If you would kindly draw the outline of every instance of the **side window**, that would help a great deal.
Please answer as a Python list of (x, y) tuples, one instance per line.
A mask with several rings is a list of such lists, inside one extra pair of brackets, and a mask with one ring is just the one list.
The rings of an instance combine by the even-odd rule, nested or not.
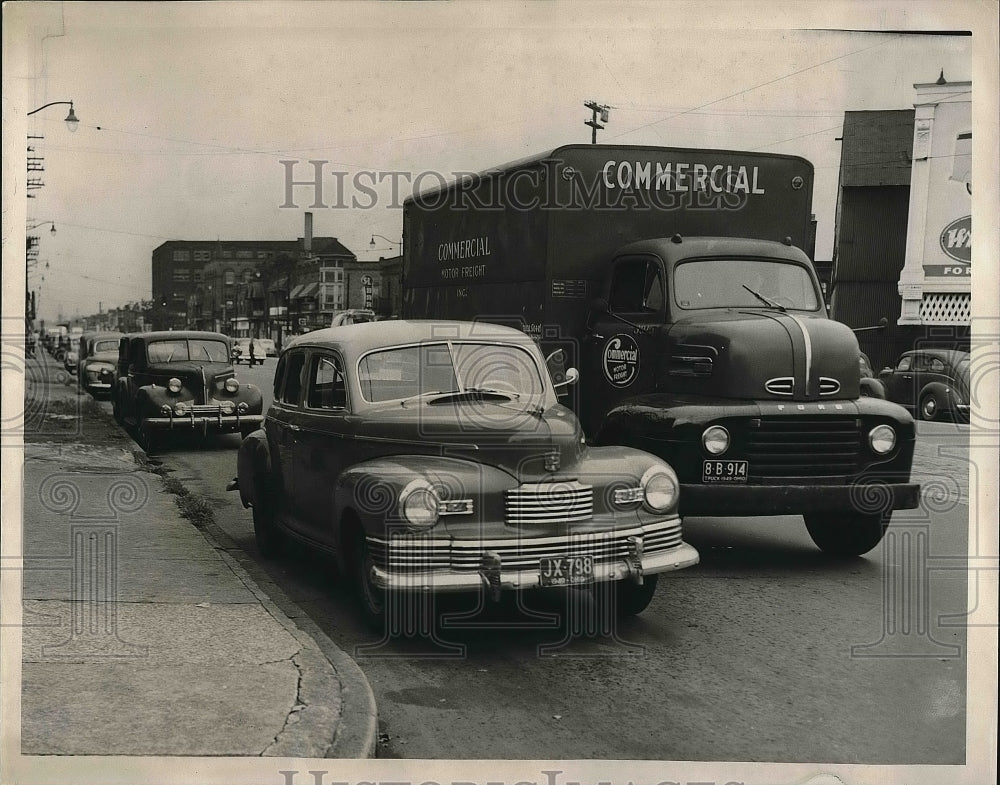
[(345, 409), (347, 401), (344, 377), (339, 359), (333, 355), (317, 354), (311, 357), (309, 378), (308, 407), (313, 409), (336, 410)]
[(284, 371), (286, 363), (286, 356), (282, 356), (279, 360), (276, 368), (273, 383), (273, 395), (275, 399), (279, 399), (281, 387), (284, 376)]
[(625, 259), (616, 265), (609, 300), (610, 309), (615, 312), (638, 314), (658, 314), (663, 312), (665, 301), (665, 295), (660, 267), (656, 261), (647, 258)]
[(305, 364), (305, 353), (300, 351), (291, 353), (287, 357), (285, 379), (282, 400), (286, 404), (298, 405), (301, 399), (302, 385), (302, 374)]
[(933, 357), (927, 359), (927, 364), (929, 371), (937, 373), (945, 373), (945, 366), (942, 360)]
[(897, 366), (897, 371), (907, 371), (911, 370), (912, 356), (908, 355), (901, 358)]

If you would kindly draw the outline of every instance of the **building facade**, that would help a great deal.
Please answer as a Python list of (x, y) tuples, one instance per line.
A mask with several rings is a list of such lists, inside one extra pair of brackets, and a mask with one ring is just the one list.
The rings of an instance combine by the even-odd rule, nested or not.
[[(933, 85), (914, 85), (919, 98), (915, 109), (845, 113), (830, 298), (832, 317), (856, 329), (862, 350), (868, 354), (875, 369), (894, 364), (899, 354), (919, 344), (967, 349), (971, 314), (969, 306), (969, 275), (960, 275), (961, 262), (947, 263), (940, 258), (944, 251), (933, 248), (950, 237), (971, 247), (971, 231), (962, 235), (960, 221), (951, 236), (944, 230), (962, 216), (962, 202), (949, 178), (967, 158), (955, 154), (963, 116), (971, 119), (971, 84), (939, 82)], [(934, 130), (952, 138), (950, 145), (940, 140), (933, 152), (926, 138), (928, 114), (949, 119)], [(938, 106), (945, 95), (950, 107), (939, 114)], [(951, 207), (943, 212), (939, 206), (946, 203)]]

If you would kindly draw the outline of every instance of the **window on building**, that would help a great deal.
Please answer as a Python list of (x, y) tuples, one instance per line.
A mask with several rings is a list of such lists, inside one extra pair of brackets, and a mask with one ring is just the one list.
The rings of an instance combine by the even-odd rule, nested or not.
[(248, 249), (238, 249), (236, 252), (236, 259), (252, 259), (254, 254), (252, 250)]
[(268, 253), (265, 251), (257, 251), (256, 256), (257, 259), (265, 259), (268, 257)]
[(230, 286), (235, 284), (236, 280), (236, 275), (234, 270), (230, 269), (226, 269), (224, 272), (224, 281), (225, 285)]
[(252, 280), (254, 275), (254, 271), (250, 268), (247, 268), (242, 271), (242, 280), (244, 283), (248, 283)]
[(187, 282), (191, 280), (191, 274), (189, 268), (174, 268), (172, 277), (174, 282)]
[(189, 251), (185, 250), (174, 250), (172, 255), (173, 261), (178, 262), (184, 262), (189, 261), (190, 257)]
[(207, 250), (196, 250), (193, 257), (195, 261), (203, 262), (207, 262), (211, 260), (211, 252)]
[(228, 259), (232, 258), (233, 253), (231, 249), (222, 249), (221, 254), (221, 258)]

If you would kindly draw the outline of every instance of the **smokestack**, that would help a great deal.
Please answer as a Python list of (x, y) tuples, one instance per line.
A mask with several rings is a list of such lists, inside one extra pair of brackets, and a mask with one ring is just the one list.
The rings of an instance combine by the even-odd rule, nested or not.
[(313, 235), (313, 214), (310, 212), (305, 212), (304, 245), (304, 250), (307, 254), (311, 254), (312, 241)]

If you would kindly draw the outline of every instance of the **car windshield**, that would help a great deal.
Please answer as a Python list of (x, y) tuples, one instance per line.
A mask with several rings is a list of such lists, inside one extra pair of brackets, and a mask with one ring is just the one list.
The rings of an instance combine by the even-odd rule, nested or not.
[(150, 363), (165, 363), (191, 360), (213, 362), (225, 362), (229, 360), (226, 344), (222, 341), (207, 339), (176, 339), (150, 342), (147, 346), (148, 359)]
[(369, 353), (359, 361), (359, 380), (363, 397), (370, 402), (380, 402), (436, 393), (479, 391), (497, 392), (515, 398), (537, 398), (544, 394), (546, 388), (534, 358), (526, 349), (511, 345), (452, 342), (426, 344), (388, 349)]
[(819, 306), (813, 281), (805, 267), (791, 262), (751, 259), (697, 259), (678, 264), (674, 272), (674, 300), (681, 309), (724, 308), (753, 308), (774, 307), (784, 309), (815, 311)]
[(119, 343), (115, 338), (110, 340), (102, 340), (94, 342), (92, 350), (93, 353), (106, 352), (117, 352)]

